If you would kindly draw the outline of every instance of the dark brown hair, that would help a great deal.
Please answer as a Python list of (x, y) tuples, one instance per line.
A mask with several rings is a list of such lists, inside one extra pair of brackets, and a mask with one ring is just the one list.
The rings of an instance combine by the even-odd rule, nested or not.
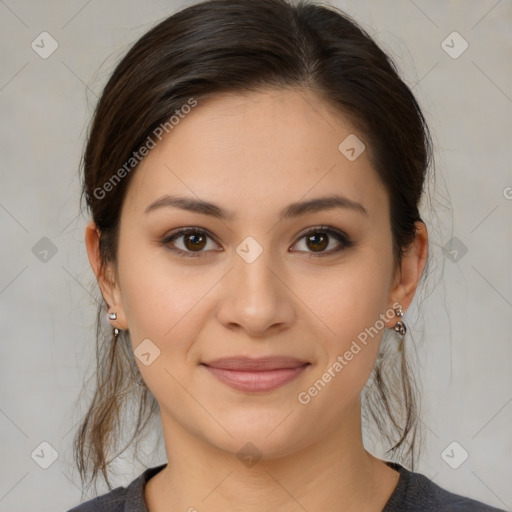
[[(270, 88), (312, 91), (350, 121), (362, 135), (376, 174), (385, 186), (390, 198), (390, 213), (395, 271), (399, 269), (403, 254), (414, 240), (425, 179), (432, 160), (432, 145), (429, 130), (415, 97), (401, 78), (393, 61), (354, 20), (336, 8), (302, 1), (293, 4), (284, 0), (211, 0), (187, 7), (161, 22), (141, 37), (118, 64), (105, 87), (96, 107), (83, 157), (83, 196), (100, 234), (101, 263), (115, 262), (121, 207), (136, 166), (131, 160), (156, 130), (184, 105), (226, 92), (266, 91)], [(74, 454), (83, 484), (91, 471), (91, 483), (101, 472), (110, 489), (107, 466), (137, 438), (159, 406), (147, 388), (135, 385), (137, 370), (126, 331), (114, 342), (111, 327), (103, 321), (107, 306), (101, 298), (97, 320), (96, 387), (87, 413), (75, 437)], [(391, 346), (389, 355), (380, 355), (364, 394), (364, 418), (372, 420), (381, 436), (389, 445), (388, 453), (413, 469), (415, 441), (418, 423), (414, 381), (410, 374), (403, 346)], [(138, 413), (131, 438), (122, 450), (117, 447), (123, 409), (130, 400), (136, 400)], [(111, 182), (116, 173), (121, 179)]]

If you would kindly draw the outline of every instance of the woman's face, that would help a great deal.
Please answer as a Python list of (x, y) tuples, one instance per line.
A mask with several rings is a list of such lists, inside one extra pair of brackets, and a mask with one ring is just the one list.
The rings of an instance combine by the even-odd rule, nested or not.
[[(248, 95), (222, 95), (200, 103), (144, 159), (132, 177), (121, 214), (116, 283), (111, 299), (111, 310), (118, 313), (117, 327), (128, 329), (143, 378), (160, 405), (164, 431), (177, 435), (187, 432), (209, 444), (235, 453), (249, 441), (271, 459), (310, 445), (343, 428), (359, 414), (359, 395), (375, 363), (384, 326), (394, 326), (393, 303), (401, 298), (399, 286), (394, 288), (392, 249), (388, 198), (366, 154), (353, 135), (365, 144), (364, 137), (311, 92), (271, 91)], [(258, 358), (279, 356), (297, 359), (292, 369), (235, 372), (210, 369), (204, 364), (222, 358)], [(162, 200), (167, 197), (187, 199), (188, 208)], [(187, 228), (192, 232), (169, 239), (177, 230)], [(338, 198), (322, 206), (321, 199)], [(198, 207), (202, 201), (216, 206)]]

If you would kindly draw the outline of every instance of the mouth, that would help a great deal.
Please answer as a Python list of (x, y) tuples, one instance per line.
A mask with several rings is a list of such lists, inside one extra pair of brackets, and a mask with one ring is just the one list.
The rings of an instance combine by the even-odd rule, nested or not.
[(274, 356), (261, 358), (235, 357), (215, 360), (205, 363), (201, 363), (212, 375), (225, 384), (235, 389), (246, 392), (262, 392), (271, 391), (280, 387), (290, 382), (299, 376), (310, 364), (309, 362), (302, 360), (285, 356)]

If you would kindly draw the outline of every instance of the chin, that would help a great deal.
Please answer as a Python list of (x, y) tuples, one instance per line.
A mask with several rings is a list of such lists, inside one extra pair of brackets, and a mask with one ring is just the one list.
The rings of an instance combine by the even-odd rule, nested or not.
[[(311, 439), (309, 443), (301, 433), (299, 426), (293, 420), (289, 422), (282, 420), (286, 415), (275, 415), (274, 421), (269, 423), (268, 419), (255, 418), (251, 415), (244, 417), (238, 417), (235, 421), (222, 423), (233, 437), (226, 435), (215, 436), (215, 439), (208, 439), (211, 444), (240, 458), (247, 455), (269, 460), (284, 457), (292, 454), (315, 441)], [(289, 420), (293, 417), (291, 413)]]

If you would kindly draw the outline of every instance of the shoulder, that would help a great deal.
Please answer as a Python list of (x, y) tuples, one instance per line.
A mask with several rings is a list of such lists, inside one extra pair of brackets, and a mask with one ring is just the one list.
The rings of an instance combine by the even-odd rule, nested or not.
[(117, 487), (108, 493), (85, 502), (75, 507), (68, 511), (69, 512), (123, 512), (126, 501), (127, 488), (123, 487)]
[(387, 463), (401, 474), (397, 485), (392, 495), (384, 508), (383, 512), (394, 512), (402, 511), (414, 512), (416, 511), (427, 512), (504, 512), (503, 510), (492, 507), (483, 503), (451, 492), (444, 489), (422, 474), (410, 471), (396, 463)]
[(144, 500), (144, 488), (148, 480), (166, 466), (166, 463), (161, 465), (147, 469), (126, 487), (118, 487), (107, 493), (85, 502), (67, 511), (69, 512), (147, 512), (147, 508)]

